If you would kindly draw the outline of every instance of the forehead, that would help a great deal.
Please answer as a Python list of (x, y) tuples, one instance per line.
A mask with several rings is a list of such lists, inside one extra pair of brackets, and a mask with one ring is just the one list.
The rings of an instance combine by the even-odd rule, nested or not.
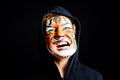
[(61, 23), (66, 24), (67, 23), (71, 24), (72, 23), (70, 19), (67, 17), (66, 16), (56, 15), (57, 16), (53, 16), (47, 19), (46, 20), (46, 25), (56, 24), (57, 22), (57, 24)]

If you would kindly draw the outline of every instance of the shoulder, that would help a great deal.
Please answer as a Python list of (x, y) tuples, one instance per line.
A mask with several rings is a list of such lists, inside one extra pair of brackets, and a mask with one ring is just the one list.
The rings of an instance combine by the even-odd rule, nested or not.
[(79, 64), (81, 65), (77, 68), (76, 72), (78, 76), (84, 79), (84, 78), (88, 78), (88, 80), (90, 79), (91, 80), (91, 79), (94, 80), (103, 80), (103, 78), (100, 72), (98, 72), (98, 71), (87, 66), (82, 64)]

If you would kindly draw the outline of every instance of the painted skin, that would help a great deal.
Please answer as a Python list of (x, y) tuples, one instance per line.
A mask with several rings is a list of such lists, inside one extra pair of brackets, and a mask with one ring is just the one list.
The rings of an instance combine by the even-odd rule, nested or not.
[(64, 57), (68, 57), (72, 56), (75, 52), (77, 47), (75, 37), (75, 25), (73, 24), (72, 23), (70, 19), (64, 16), (54, 16), (50, 18), (46, 21), (45, 26), (46, 24), (46, 43), (47, 43), (46, 45), (49, 52), (54, 56)]

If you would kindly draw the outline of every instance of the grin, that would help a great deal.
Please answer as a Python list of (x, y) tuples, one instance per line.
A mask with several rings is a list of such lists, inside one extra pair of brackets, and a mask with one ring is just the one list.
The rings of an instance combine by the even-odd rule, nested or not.
[(70, 43), (66, 41), (59, 41), (55, 43), (55, 45), (58, 51), (59, 50), (66, 50), (70, 48)]

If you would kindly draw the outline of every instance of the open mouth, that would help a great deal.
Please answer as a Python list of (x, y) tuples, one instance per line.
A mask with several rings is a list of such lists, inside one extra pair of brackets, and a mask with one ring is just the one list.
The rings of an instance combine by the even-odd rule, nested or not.
[(61, 50), (66, 49), (68, 49), (70, 45), (70, 43), (66, 41), (60, 41), (56, 42), (56, 45), (57, 49)]

